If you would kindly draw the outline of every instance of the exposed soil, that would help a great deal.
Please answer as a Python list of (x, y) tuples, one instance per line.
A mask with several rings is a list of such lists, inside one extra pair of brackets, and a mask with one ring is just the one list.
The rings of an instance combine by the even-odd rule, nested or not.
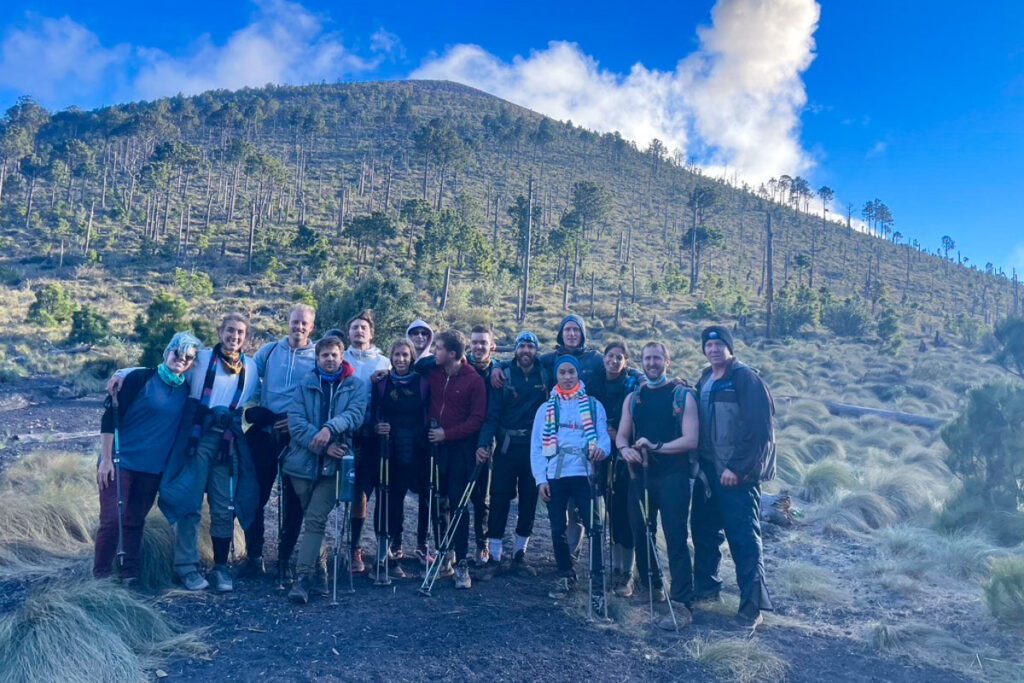
[[(431, 599), (416, 595), (419, 579), (396, 579), (391, 587), (375, 587), (366, 576), (355, 577), (355, 595), (341, 597), (339, 606), (329, 606), (329, 598), (314, 598), (308, 606), (294, 606), (277, 590), (275, 574), (259, 580), (237, 580), (233, 595), (171, 593), (161, 599), (162, 608), (176, 621), (191, 628), (206, 628), (215, 653), (208, 659), (179, 661), (164, 669), (172, 680), (411, 680), (481, 679), (486, 680), (657, 680), (716, 679), (686, 655), (685, 643), (696, 637), (744, 636), (725, 615), (697, 610), (693, 626), (676, 635), (651, 626), (643, 597), (632, 598), (624, 621), (608, 626), (587, 623), (582, 602), (562, 605), (546, 596), (555, 574), (546, 515), (541, 511), (529, 552), (540, 576), (500, 575), (490, 582), (475, 581), (471, 591), (456, 591), (450, 580), (439, 580)], [(945, 671), (878, 656), (851, 633), (842, 632), (842, 614), (822, 617), (830, 626), (819, 633), (786, 625), (787, 605), (778, 604), (781, 617), (768, 616), (757, 637), (790, 665), (790, 681), (956, 681), (962, 679)], [(102, 400), (61, 398), (57, 383), (39, 380), (0, 389), (0, 427), (3, 431), (0, 466), (28, 452), (43, 449), (95, 453), (97, 431)], [(34, 586), (21, 582), (0, 583), (0, 614), (15, 609)], [(770, 582), (774, 553), (783, 549), (790, 530), (775, 529), (765, 537)], [(839, 561), (863, 561), (863, 553), (847, 540), (836, 548)], [(276, 514), (268, 509), (268, 536), (275, 535)], [(267, 555), (271, 560), (276, 554), (275, 540), (269, 537)], [(375, 546), (367, 529), (368, 551)], [(415, 519), (410, 500), (408, 520)]]

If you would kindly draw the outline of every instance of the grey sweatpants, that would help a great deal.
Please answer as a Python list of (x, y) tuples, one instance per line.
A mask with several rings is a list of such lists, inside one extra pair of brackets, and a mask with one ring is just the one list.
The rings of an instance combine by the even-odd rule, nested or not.
[(296, 556), (296, 571), (298, 575), (314, 572), (320, 555), (328, 518), (337, 501), (336, 477), (319, 477), (316, 481), (292, 476), (290, 480), (304, 512), (302, 530), (298, 542), (298, 548)]

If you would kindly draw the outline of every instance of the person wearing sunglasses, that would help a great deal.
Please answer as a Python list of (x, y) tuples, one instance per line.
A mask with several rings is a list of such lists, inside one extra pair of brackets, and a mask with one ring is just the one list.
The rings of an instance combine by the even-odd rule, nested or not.
[[(141, 368), (129, 372), (125, 378), (116, 403), (108, 401), (101, 421), (101, 454), (97, 469), (100, 509), (100, 525), (95, 537), (94, 577), (103, 578), (112, 576), (115, 557), (119, 551), (123, 553), (120, 569), (120, 579), (127, 584), (135, 583), (139, 574), (139, 560), (145, 519), (154, 503), (167, 462), (173, 446), (190, 388), (185, 376), (193, 364), (202, 342), (191, 334), (180, 332), (173, 336), (164, 353), (164, 361), (156, 368)], [(115, 469), (113, 459), (116, 410), (120, 465)], [(122, 548), (118, 548), (119, 513), (123, 532)], [(118, 489), (124, 506), (119, 512)]]

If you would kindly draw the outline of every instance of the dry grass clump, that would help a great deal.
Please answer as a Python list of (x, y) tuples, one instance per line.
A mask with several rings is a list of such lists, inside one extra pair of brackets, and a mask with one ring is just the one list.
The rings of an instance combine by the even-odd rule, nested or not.
[(833, 458), (837, 460), (844, 460), (846, 457), (846, 451), (844, 445), (839, 439), (828, 435), (819, 434), (811, 436), (804, 440), (803, 445), (812, 460), (816, 462), (821, 461), (827, 458)]
[(686, 651), (695, 662), (707, 667), (727, 680), (745, 683), (776, 681), (785, 680), (790, 665), (755, 638), (725, 638), (714, 641), (704, 637), (698, 637), (686, 643)]
[(78, 456), (41, 452), (27, 456), (10, 467), (0, 487), (0, 575), (49, 573), (65, 567), (69, 561), (91, 553), (93, 545), (92, 533), (97, 523), (99, 505), (90, 460)]
[(773, 590), (779, 595), (789, 600), (817, 610), (830, 611), (847, 607), (851, 602), (851, 595), (842, 588), (839, 582), (831, 572), (819, 566), (805, 562), (791, 560), (780, 562), (775, 566), (772, 577)]
[(816, 502), (825, 501), (835, 496), (836, 492), (842, 488), (849, 488), (855, 481), (854, 475), (846, 464), (837, 460), (827, 459), (815, 463), (807, 468), (803, 476), (803, 497), (808, 500)]
[(882, 551), (887, 555), (901, 562), (920, 562), (921, 566), (938, 574), (966, 580), (976, 579), (984, 575), (989, 567), (990, 560), (997, 551), (982, 537), (964, 532), (941, 534), (925, 528), (908, 525), (900, 525), (879, 532), (877, 536)]
[(71, 585), (46, 588), (27, 599), (20, 609), (0, 620), (0, 681), (59, 681), (66, 683), (101, 681), (150, 681), (149, 671), (172, 657), (203, 654), (207, 649), (196, 632), (186, 633), (168, 622), (161, 613), (111, 582), (87, 581)]
[(992, 614), (1001, 621), (1019, 626), (1024, 625), (1024, 557), (1017, 556), (996, 559), (992, 563), (990, 579), (984, 584), (984, 589), (986, 601)]
[(144, 529), (139, 568), (138, 585), (142, 590), (155, 592), (170, 588), (173, 584), (174, 575), (173, 568), (173, 559), (175, 540), (174, 531), (163, 515), (156, 510), (148, 515)]

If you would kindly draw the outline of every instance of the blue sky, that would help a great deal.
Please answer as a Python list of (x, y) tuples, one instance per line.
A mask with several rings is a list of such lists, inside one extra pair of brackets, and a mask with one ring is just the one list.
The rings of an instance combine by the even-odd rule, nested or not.
[(754, 181), (779, 173), (802, 174), (816, 187), (828, 183), (844, 206), (879, 197), (891, 207), (899, 232), (934, 249), (948, 233), (973, 263), (1024, 267), (1024, 3), (834, 1), (819, 6), (814, 0), (692, 0), (688, 2), (486, 3), (417, 2), (363, 3), (152, 0), (145, 2), (6, 2), (0, 9), (0, 108), (27, 92), (51, 108), (92, 107), (125, 100), (275, 81), (302, 82), (433, 77), (461, 80), (553, 116), (597, 128), (616, 128), (643, 144), (656, 136), (715, 171), (725, 170)]

